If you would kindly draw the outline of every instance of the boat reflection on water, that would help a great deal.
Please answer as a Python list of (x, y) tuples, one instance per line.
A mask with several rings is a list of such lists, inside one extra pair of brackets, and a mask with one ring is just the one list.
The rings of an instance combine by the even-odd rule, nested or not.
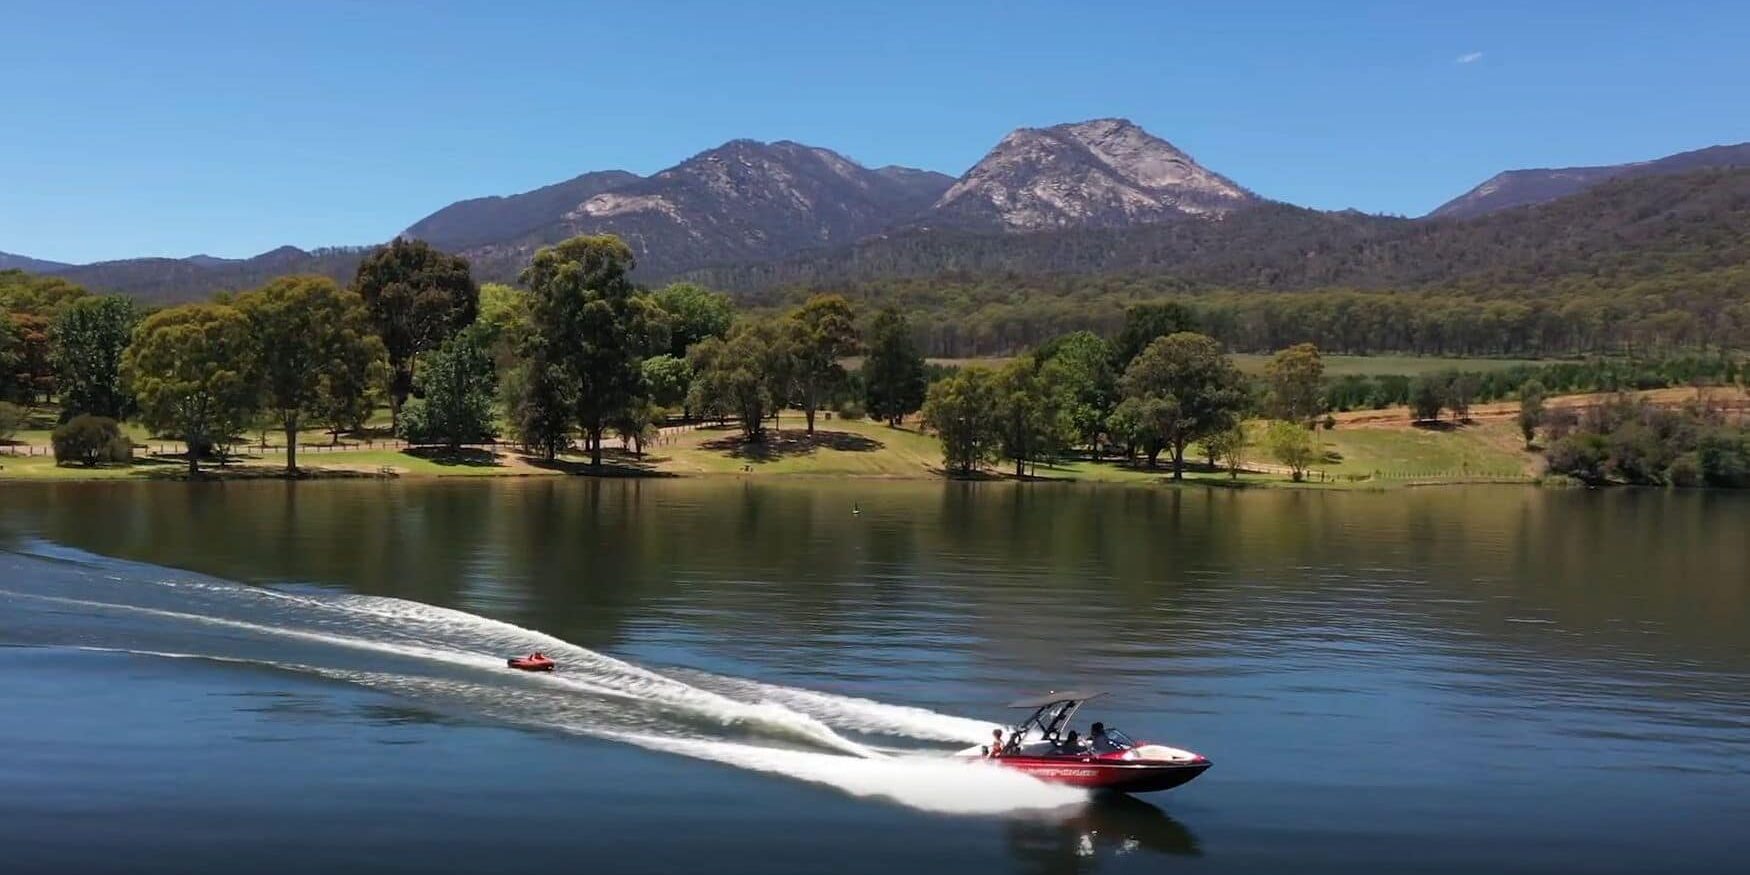
[(1102, 860), (1136, 854), (1198, 856), (1202, 853), (1195, 834), (1154, 805), (1128, 795), (1099, 796), (1077, 808), (1011, 819), (1005, 826), (1005, 839), (1011, 855), (1028, 872), (1054, 875), (1097, 871)]

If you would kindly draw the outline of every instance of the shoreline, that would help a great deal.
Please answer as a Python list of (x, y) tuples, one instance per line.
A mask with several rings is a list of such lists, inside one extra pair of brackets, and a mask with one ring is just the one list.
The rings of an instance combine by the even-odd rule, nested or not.
[(714, 470), (676, 470), (655, 465), (641, 468), (605, 460), (601, 470), (591, 470), (587, 463), (565, 460), (550, 465), (509, 452), (498, 454), (507, 461), (448, 473), (414, 468), (304, 465), (294, 474), (279, 466), (250, 461), (205, 466), (193, 477), (180, 460), (157, 460), (129, 465), (59, 466), (46, 459), (21, 471), (0, 454), (0, 490), (9, 484), (60, 483), (177, 483), (381, 481), (432, 482), (438, 481), (572, 479), (617, 480), (729, 480), (807, 482), (833, 480), (851, 480), (905, 483), (988, 483), (992, 484), (1138, 486), (1242, 491), (1263, 489), (1282, 490), (1390, 491), (1401, 489), (1447, 486), (1552, 486), (1539, 478), (1498, 476), (1412, 477), (1390, 479), (1329, 477), (1295, 481), (1273, 471), (1244, 470), (1236, 480), (1225, 471), (1187, 470), (1183, 479), (1174, 481), (1169, 467), (1148, 468), (1081, 461), (1079, 466), (1099, 465), (1094, 471), (1049, 469), (1024, 477), (993, 469), (974, 476), (948, 475), (938, 470), (921, 470), (914, 473), (830, 470), (808, 471)]

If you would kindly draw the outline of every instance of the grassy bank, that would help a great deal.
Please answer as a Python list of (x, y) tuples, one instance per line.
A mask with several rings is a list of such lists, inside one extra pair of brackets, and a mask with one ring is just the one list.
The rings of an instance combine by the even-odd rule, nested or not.
[[(909, 424), (895, 429), (882, 423), (821, 418), (814, 436), (805, 433), (800, 415), (784, 415), (781, 429), (769, 429), (765, 441), (747, 442), (736, 426), (687, 429), (666, 434), (639, 457), (610, 443), (603, 472), (591, 471), (584, 456), (569, 453), (550, 463), (507, 448), (467, 448), (457, 452), (433, 449), (303, 448), (298, 457), (305, 477), (540, 477), (600, 473), (610, 476), (850, 477), (854, 478), (935, 479), (943, 477), (938, 440)], [(1446, 479), (1525, 477), (1531, 457), (1514, 449), (1508, 423), (1484, 423), (1475, 426), (1438, 430), (1368, 426), (1320, 432), (1326, 451), (1310, 485), (1351, 487)], [(41, 449), (36, 456), (0, 455), (0, 479), (31, 480), (144, 479), (185, 477), (186, 465), (180, 458), (143, 455), (130, 465), (56, 466), (52, 457)], [(1030, 478), (1086, 482), (1133, 483), (1167, 482), (1170, 474), (1165, 457), (1158, 467), (1115, 460), (1072, 460), (1028, 469)], [(1185, 474), (1189, 482), (1249, 486), (1296, 485), (1257, 448), (1250, 469), (1234, 480), (1226, 472), (1195, 465)], [(246, 453), (223, 466), (202, 464), (206, 476), (225, 479), (281, 476), (285, 461), (283, 452)], [(1012, 477), (1012, 466), (998, 465), (985, 472), (992, 480)]]
[[(451, 452), (427, 448), (406, 450), (354, 443), (331, 447), (326, 433), (306, 432), (298, 456), (306, 477), (538, 477), (589, 474), (624, 476), (848, 477), (902, 479), (942, 478), (940, 444), (912, 422), (896, 429), (883, 423), (820, 417), (815, 435), (805, 433), (801, 414), (787, 411), (762, 442), (745, 441), (736, 425), (670, 429), (640, 458), (611, 442), (602, 471), (591, 471), (584, 456), (571, 453), (549, 463), (504, 446)], [(1323, 454), (1311, 467), (1309, 483), (1295, 485), (1262, 445), (1251, 448), (1246, 469), (1237, 480), (1199, 464), (1186, 472), (1187, 481), (1225, 485), (1357, 488), (1387, 488), (1409, 484), (1516, 481), (1531, 482), (1542, 470), (1541, 455), (1526, 451), (1515, 423), (1516, 401), (1473, 406), (1470, 421), (1415, 425), (1404, 408), (1338, 413), (1334, 429), (1317, 431)], [(136, 441), (146, 446), (133, 464), (91, 468), (55, 466), (45, 433), (34, 430), (19, 434), (11, 450), (34, 451), (35, 455), (0, 454), (0, 481), (183, 478), (187, 466), (178, 456), (155, 454), (162, 443), (133, 430)], [(1170, 475), (1165, 463), (1152, 469), (1138, 462), (1079, 459), (1029, 469), (1030, 479), (1115, 483), (1164, 483)], [(280, 476), (285, 460), (282, 448), (270, 445), (266, 453), (249, 449), (225, 467), (202, 465), (214, 477)], [(1636, 394), (1652, 403), (1675, 404), (1697, 398), (1697, 389), (1660, 389)], [(1549, 407), (1581, 407), (1612, 396), (1576, 395), (1550, 399)], [(984, 475), (992, 479), (1012, 478), (1012, 465), (994, 465)], [(1707, 390), (1711, 399), (1741, 400), (1741, 390)], [(1255, 443), (1261, 443), (1262, 423), (1255, 423)]]

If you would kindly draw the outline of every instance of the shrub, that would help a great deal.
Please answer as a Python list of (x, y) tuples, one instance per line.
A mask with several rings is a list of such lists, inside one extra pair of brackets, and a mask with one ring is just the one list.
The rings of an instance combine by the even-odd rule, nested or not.
[(1581, 432), (1562, 438), (1551, 445), (1546, 455), (1547, 466), (1551, 473), (1570, 476), (1583, 482), (1596, 485), (1606, 481), (1605, 469), (1609, 454), (1609, 442), (1603, 435), (1587, 432)]
[(836, 410), (836, 415), (841, 419), (853, 421), (862, 420), (865, 416), (865, 411), (861, 403), (854, 399), (846, 399), (839, 404)]
[(26, 418), (24, 409), (12, 403), (0, 401), (0, 441), (8, 441), (23, 427)]
[(1291, 469), (1292, 479), (1296, 482), (1302, 481), (1308, 468), (1317, 460), (1320, 449), (1316, 438), (1301, 424), (1275, 420), (1268, 428), (1264, 442), (1275, 460)]
[(57, 464), (62, 465), (75, 461), (85, 467), (93, 467), (102, 461), (125, 462), (131, 459), (132, 445), (122, 434), (116, 420), (82, 413), (52, 431), (51, 440)]
[(1709, 486), (1743, 488), (1750, 487), (1750, 434), (1721, 429), (1707, 434), (1700, 439), (1697, 454), (1699, 466), (1705, 481)]
[(1695, 487), (1703, 485), (1704, 480), (1698, 454), (1694, 453), (1685, 453), (1675, 458), (1668, 467), (1665, 473), (1666, 480), (1673, 486), (1684, 487)]

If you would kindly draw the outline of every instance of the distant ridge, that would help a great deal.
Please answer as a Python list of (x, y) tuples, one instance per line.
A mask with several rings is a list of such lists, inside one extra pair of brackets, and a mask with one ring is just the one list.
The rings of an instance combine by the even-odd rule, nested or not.
[(72, 265), (64, 263), (37, 259), (5, 252), (0, 252), (0, 270), (21, 270), (33, 273), (51, 273), (72, 267)]
[(1429, 218), (1472, 218), (1506, 209), (1542, 203), (1578, 193), (1612, 178), (1684, 173), (1700, 169), (1750, 167), (1750, 142), (1733, 145), (1721, 145), (1677, 154), (1654, 160), (1617, 165), (1513, 170), (1500, 173), (1428, 214)]

